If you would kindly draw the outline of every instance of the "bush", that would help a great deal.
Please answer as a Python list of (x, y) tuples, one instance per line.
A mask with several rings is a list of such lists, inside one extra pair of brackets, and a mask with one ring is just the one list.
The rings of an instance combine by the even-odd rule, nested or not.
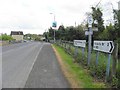
[(5, 40), (9, 40), (9, 41), (14, 39), (9, 35), (4, 34), (0, 36), (0, 40), (7, 41)]
[(98, 80), (99, 79), (104, 79), (106, 75), (105, 76), (106, 72), (106, 65), (97, 65), (97, 67), (94, 63), (93, 65), (90, 65), (90, 73), (92, 76), (96, 76)]
[[(108, 62), (108, 58), (107, 54), (99, 52), (98, 65), (96, 65), (96, 51), (92, 51), (91, 58), (90, 66), (87, 66), (87, 54), (88, 54), (86, 49), (84, 53), (85, 53), (83, 57), (82, 53), (81, 48), (78, 48), (78, 54), (76, 56), (74, 55), (75, 53), (74, 54), (75, 48), (72, 44), (69, 50), (69, 46), (66, 50), (65, 47), (63, 47), (67, 53), (71, 53), (71, 55), (75, 60), (75, 62), (80, 64), (81, 65), (83, 66), (81, 67), (87, 68), (89, 73), (90, 73), (90, 75), (94, 77), (98, 80), (101, 81), (105, 81), (106, 73), (106, 66)], [(120, 78), (120, 74), (118, 68), (117, 70), (117, 74), (116, 76), (112, 78), (108, 77), (109, 86), (111, 84), (112, 87), (120, 87), (120, 80), (117, 78)], [(111, 73), (112, 63), (112, 59), (111, 61), (110, 66), (110, 75)]]
[(118, 78), (115, 77), (117, 76), (113, 76), (111, 86), (115, 88), (118, 86)]

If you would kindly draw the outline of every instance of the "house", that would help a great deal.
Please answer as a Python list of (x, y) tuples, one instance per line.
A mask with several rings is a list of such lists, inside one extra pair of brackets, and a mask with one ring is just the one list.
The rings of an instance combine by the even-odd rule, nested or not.
[(23, 41), (23, 38), (24, 36), (22, 31), (11, 31), (11, 35), (13, 38), (14, 39), (17, 41)]

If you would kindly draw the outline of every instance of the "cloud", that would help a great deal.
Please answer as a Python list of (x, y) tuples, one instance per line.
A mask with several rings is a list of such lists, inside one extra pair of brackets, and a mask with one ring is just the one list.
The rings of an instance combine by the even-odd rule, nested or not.
[[(90, 7), (95, 5), (100, 1), (96, 0), (89, 1), (87, 0), (0, 0), (0, 28), (15, 29), (25, 29), (25, 30), (30, 32), (33, 33), (32, 30), (35, 31), (36, 31), (37, 34), (39, 29), (39, 33), (43, 33), (45, 30), (46, 29), (50, 27), (53, 20), (53, 15), (52, 15), (48, 13), (52, 13), (51, 12), (55, 14), (57, 23), (58, 23), (58, 26), (62, 24), (63, 24), (66, 26), (68, 26), (75, 25), (75, 21), (78, 25), (79, 24), (84, 20), (85, 14), (86, 12), (90, 12), (91, 11)], [(115, 8), (117, 5), (117, 3), (115, 3), (119, 0), (115, 0), (113, 1), (109, 0), (114, 4), (113, 5)], [(106, 3), (108, 0), (102, 0), (102, 3)], [(106, 18), (106, 16), (109, 14), (104, 14)]]

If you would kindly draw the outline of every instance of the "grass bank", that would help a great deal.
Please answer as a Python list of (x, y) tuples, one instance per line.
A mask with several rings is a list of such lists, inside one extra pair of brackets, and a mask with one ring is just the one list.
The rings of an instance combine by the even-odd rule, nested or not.
[(104, 83), (102, 82), (98, 82), (95, 80), (94, 79), (94, 78), (90, 76), (87, 70), (88, 69), (85, 69), (77, 63), (74, 63), (73, 60), (72, 56), (71, 56), (64, 51), (64, 49), (56, 45), (53, 45), (53, 49), (54, 47), (56, 54), (57, 52), (57, 57), (61, 59), (59, 61), (62, 68), (63, 73), (64, 71), (65, 76), (68, 80), (70, 83), (73, 89), (74, 88), (104, 88), (106, 87)]

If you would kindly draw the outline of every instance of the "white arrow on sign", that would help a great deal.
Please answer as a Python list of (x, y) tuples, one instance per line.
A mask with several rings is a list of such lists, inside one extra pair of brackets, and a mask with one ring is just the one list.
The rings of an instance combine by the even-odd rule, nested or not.
[(113, 41), (94, 41), (94, 45), (93, 49), (99, 51), (108, 53), (112, 53), (114, 49), (114, 46)]
[(77, 46), (85, 48), (86, 44), (86, 40), (74, 40), (74, 46)]

